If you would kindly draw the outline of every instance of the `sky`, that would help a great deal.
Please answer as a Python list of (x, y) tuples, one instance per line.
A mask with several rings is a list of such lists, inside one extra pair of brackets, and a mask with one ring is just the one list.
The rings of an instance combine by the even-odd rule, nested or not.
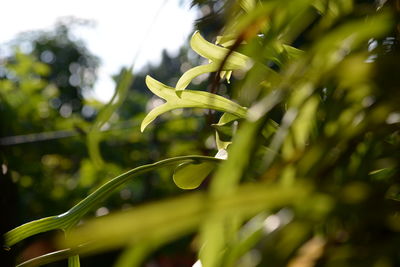
[(116, 0), (110, 1), (88, 0), (65, 0), (61, 1), (47, 0), (14, 0), (3, 2), (2, 7), (3, 12), (0, 18), (0, 45), (14, 38), (18, 33), (35, 30), (50, 29), (60, 17), (72, 16), (81, 19), (87, 19), (94, 22), (94, 27), (83, 27), (74, 31), (74, 35), (84, 40), (89, 50), (100, 58), (102, 63), (98, 72), (98, 80), (95, 86), (94, 97), (102, 101), (106, 101), (112, 96), (115, 85), (110, 76), (118, 73), (122, 66), (130, 66), (135, 58), (135, 71), (150, 62), (154, 63), (159, 62), (162, 50), (166, 49), (171, 54), (177, 53), (180, 46), (187, 41), (187, 37), (193, 32), (193, 22), (197, 16), (197, 12), (190, 8), (188, 1), (176, 0)]

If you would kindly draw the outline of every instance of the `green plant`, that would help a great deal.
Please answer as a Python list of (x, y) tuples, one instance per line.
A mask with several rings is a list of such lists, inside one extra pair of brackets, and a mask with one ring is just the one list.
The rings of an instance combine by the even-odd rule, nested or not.
[[(182, 156), (139, 167), (112, 179), (67, 212), (60, 215), (31, 222), (6, 233), (6, 241), (9, 246), (33, 234), (54, 229), (66, 230), (66, 237), (60, 237), (60, 251), (22, 264), (28, 266), (69, 257), (69, 266), (79, 266), (78, 256), (126, 246), (115, 266), (139, 266), (150, 253), (164, 244), (189, 233), (198, 233), (198, 255), (202, 266), (294, 266), (319, 264), (329, 266), (355, 266), (376, 265), (395, 266), (399, 264), (398, 252), (400, 224), (398, 216), (399, 187), (398, 183), (399, 133), (400, 111), (398, 106), (399, 96), (398, 83), (383, 78), (388, 72), (393, 74), (399, 58), (398, 44), (393, 43), (387, 54), (373, 50), (383, 49), (397, 22), (394, 18), (393, 9), (380, 6), (378, 10), (371, 4), (337, 0), (325, 1), (296, 0), (288, 1), (260, 1), (242, 0), (230, 7), (223, 35), (217, 38), (218, 45), (212, 45), (195, 32), (190, 43), (194, 51), (208, 59), (211, 63), (190, 69), (179, 79), (175, 88), (167, 86), (150, 77), (146, 81), (150, 91), (166, 100), (164, 104), (152, 110), (142, 122), (142, 131), (159, 115), (177, 108), (198, 108), (215, 110), (220, 118), (214, 126), (218, 157), (228, 154), (226, 160), (203, 156)], [(175, 169), (174, 180), (182, 189), (196, 189), (214, 169), (208, 188), (189, 193), (181, 197), (135, 208), (126, 212), (92, 220), (79, 227), (74, 227), (85, 213), (129, 178), (160, 167), (181, 164)], [(209, 92), (185, 89), (197, 75), (215, 71), (218, 77), (234, 78), (229, 94), (233, 100), (216, 94), (219, 83), (215, 82)], [(377, 42), (378, 48), (368, 47), (368, 42)], [(303, 40), (301, 50), (292, 44)]]

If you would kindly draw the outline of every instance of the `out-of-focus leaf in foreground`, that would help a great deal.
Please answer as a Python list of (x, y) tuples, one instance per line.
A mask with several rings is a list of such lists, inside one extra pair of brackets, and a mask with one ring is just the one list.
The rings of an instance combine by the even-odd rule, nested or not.
[[(288, 188), (277, 186), (265, 186), (248, 184), (240, 187), (235, 195), (213, 199), (211, 203), (206, 193), (197, 192), (177, 198), (154, 203), (135, 208), (130, 211), (95, 219), (71, 231), (66, 239), (60, 236), (60, 244), (64, 247), (77, 248), (80, 253), (93, 253), (134, 243), (138, 245), (144, 241), (164, 242), (174, 240), (183, 235), (195, 231), (205, 217), (214, 214), (226, 215), (237, 213), (247, 218), (264, 209), (272, 209), (289, 204), (297, 204), (306, 197), (313, 198), (310, 194), (310, 187), (305, 184), (298, 185)], [(86, 243), (91, 244), (80, 249), (77, 246)], [(213, 209), (208, 209), (211, 204)]]

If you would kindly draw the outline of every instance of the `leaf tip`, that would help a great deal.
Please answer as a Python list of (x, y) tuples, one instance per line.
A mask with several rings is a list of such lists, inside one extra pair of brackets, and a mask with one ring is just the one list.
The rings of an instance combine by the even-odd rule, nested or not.
[(145, 80), (146, 85), (149, 87), (150, 87), (149, 84), (155, 79), (150, 76), (151, 75), (146, 75)]
[(154, 121), (155, 117), (151, 116), (151, 111), (143, 120), (140, 126), (140, 130), (142, 134), (143, 133), (149, 124), (153, 121)]
[(149, 122), (148, 116), (146, 116), (141, 123), (140, 128), (141, 133), (145, 132), (144, 131), (151, 122), (150, 120)]

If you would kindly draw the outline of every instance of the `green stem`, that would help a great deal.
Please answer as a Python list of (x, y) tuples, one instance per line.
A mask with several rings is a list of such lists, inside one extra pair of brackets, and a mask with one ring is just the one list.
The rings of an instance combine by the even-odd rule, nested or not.
[(112, 179), (108, 182), (104, 184), (95, 191), (66, 212), (57, 216), (52, 216), (29, 222), (11, 230), (5, 234), (5, 245), (10, 246), (26, 238), (36, 234), (57, 229), (66, 230), (71, 228), (90, 210), (101, 201), (109, 196), (113, 191), (133, 177), (134, 177), (159, 168), (180, 163), (200, 161), (198, 162), (210, 161), (219, 162), (221, 159), (205, 156), (192, 155), (190, 156), (183, 156), (166, 159), (154, 163), (141, 166), (128, 171)]
[(75, 256), (70, 256), (68, 259), (68, 267), (80, 267), (80, 264), (79, 255), (73, 255)]

